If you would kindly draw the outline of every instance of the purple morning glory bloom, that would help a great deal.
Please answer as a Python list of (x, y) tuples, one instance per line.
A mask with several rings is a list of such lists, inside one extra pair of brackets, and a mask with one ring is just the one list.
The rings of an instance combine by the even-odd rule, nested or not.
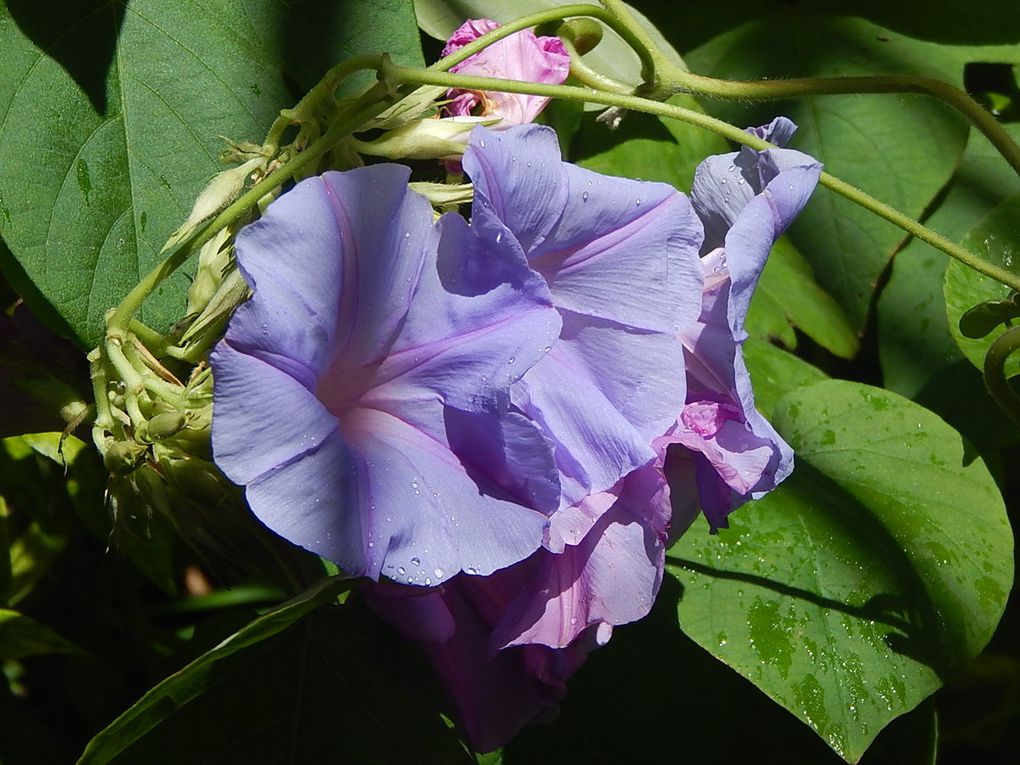
[[(686, 351), (687, 401), (670, 439), (690, 449), (701, 508), (713, 529), (726, 526), (726, 515), (749, 498), (760, 498), (785, 478), (793, 468), (793, 452), (755, 408), (751, 383), (740, 348), (747, 335), (743, 326), (750, 300), (772, 246), (806, 204), (820, 176), (821, 164), (803, 153), (783, 148), (757, 152), (744, 146), (739, 152), (709, 157), (698, 167), (692, 191), (692, 202), (706, 229), (703, 248), (704, 291), (701, 314), (694, 325), (681, 332)], [(766, 126), (748, 131), (760, 137), (783, 145), (797, 127), (782, 116)], [(674, 529), (683, 526), (675, 517)]]
[(564, 324), (559, 339), (546, 357), (511, 387), (511, 402), (537, 426), (550, 443), (561, 483), (560, 509), (567, 509), (593, 496), (610, 490), (632, 471), (656, 459), (651, 443), (672, 425), (685, 399), (683, 346), (677, 335), (696, 321), (701, 309), (702, 278), (698, 254), (703, 230), (688, 200), (669, 185), (603, 176), (561, 161), (556, 134), (546, 127), (526, 126), (497, 132), (478, 127), (473, 131), (462, 162), (475, 187), (471, 232), (476, 239), (524, 259), (545, 280)]
[(493, 412), (507, 399), (509, 387), (543, 356), (559, 334), (560, 322), (544, 283), (521, 262), (500, 259), (498, 252), (486, 253), (486, 263), (475, 262), (475, 253), (444, 246), (451, 221), (435, 226), (429, 202), (408, 190), (408, 169), (392, 165), (380, 165), (304, 180), (270, 206), (266, 214), (236, 237), (237, 262), (255, 295), (237, 310), (211, 359), (216, 382), (212, 440), (216, 462), (230, 479), (243, 486), (254, 514), (280, 535), (336, 562), (349, 573), (426, 584), (443, 582), (461, 570), (484, 575), (524, 559), (539, 546), (548, 520), (543, 513), (477, 483), (464, 459), (453, 452), (447, 422), (451, 412)]
[[(562, 84), (569, 74), (570, 58), (560, 39), (556, 37), (537, 37), (532, 30), (523, 30), (494, 43), (449, 70), (454, 73), (548, 84)], [(501, 117), (504, 125), (517, 125), (531, 123), (548, 103), (548, 98), (529, 95), (456, 89), (452, 89), (446, 94), (450, 100), (443, 112), (448, 116), (464, 116)], [(465, 21), (449, 39), (441, 54), (445, 57), (500, 26), (497, 22), (487, 19)]]

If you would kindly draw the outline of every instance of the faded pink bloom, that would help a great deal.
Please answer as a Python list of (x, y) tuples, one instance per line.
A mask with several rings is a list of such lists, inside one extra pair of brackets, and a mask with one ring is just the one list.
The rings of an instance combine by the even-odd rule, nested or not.
[[(537, 37), (532, 30), (524, 30), (499, 41), (450, 69), (454, 73), (548, 84), (562, 84), (569, 74), (569, 56), (561, 41), (555, 37)], [(550, 99), (542, 97), (498, 92), (452, 89), (446, 94), (450, 101), (444, 109), (444, 116), (465, 116), (502, 117), (504, 126), (532, 123)], [(443, 50), (443, 56), (449, 55), (469, 43), (500, 26), (497, 22), (487, 19), (467, 20), (451, 36)]]

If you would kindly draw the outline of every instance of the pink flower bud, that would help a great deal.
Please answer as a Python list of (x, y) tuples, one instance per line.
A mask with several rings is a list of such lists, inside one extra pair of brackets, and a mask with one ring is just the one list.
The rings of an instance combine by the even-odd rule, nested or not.
[[(547, 84), (562, 84), (569, 75), (570, 55), (557, 37), (537, 37), (532, 30), (522, 30), (491, 45), (482, 51), (451, 68), (451, 72), (467, 75), (481, 76)], [(544, 97), (486, 91), (451, 89), (446, 93), (451, 102), (444, 109), (445, 116), (461, 116), (470, 115), (502, 118), (504, 126), (531, 123), (550, 100)], [(485, 34), (499, 27), (498, 23), (489, 19), (467, 20), (450, 37), (443, 51), (445, 57)]]

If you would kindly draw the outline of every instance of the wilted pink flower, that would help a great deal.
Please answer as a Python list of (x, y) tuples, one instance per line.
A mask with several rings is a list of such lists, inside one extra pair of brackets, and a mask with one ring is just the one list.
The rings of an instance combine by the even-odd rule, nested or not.
[[(562, 84), (568, 76), (570, 61), (568, 53), (560, 40), (555, 37), (537, 37), (532, 30), (523, 30), (499, 41), (451, 68), (452, 73), (507, 79), (546, 84)], [(473, 90), (451, 89), (446, 93), (451, 102), (445, 108), (445, 116), (461, 116), (470, 115), (502, 118), (506, 126), (531, 123), (547, 104), (548, 98), (526, 95)], [(443, 51), (445, 57), (501, 25), (488, 19), (466, 20), (449, 39)]]

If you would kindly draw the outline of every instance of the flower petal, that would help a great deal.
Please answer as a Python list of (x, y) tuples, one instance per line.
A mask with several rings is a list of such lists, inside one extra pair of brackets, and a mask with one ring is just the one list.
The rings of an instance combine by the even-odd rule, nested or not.
[(237, 234), (237, 262), (255, 294), (234, 313), (226, 337), (236, 349), (255, 354), (300, 379), (310, 388), (335, 357), (342, 354), (350, 364), (363, 363), (383, 355), (407, 308), (422, 265), (423, 251), (431, 245), (432, 215), (428, 201), (408, 190), (409, 169), (395, 165), (380, 165), (304, 180), (270, 206), (263, 217)]
[(537, 245), (528, 252), (529, 264), (547, 279), (556, 307), (634, 327), (671, 333), (698, 318), (702, 275), (697, 257), (702, 238), (702, 227), (688, 199), (668, 185), (600, 175), (569, 164), (564, 165), (568, 187), (567, 203), (554, 229)]
[[(228, 477), (237, 484), (245, 484), (269, 470), (290, 461), (322, 443), (337, 427), (337, 421), (302, 383), (274, 366), (254, 356), (239, 352), (225, 340), (214, 349), (210, 361), (215, 370), (214, 383), (215, 413), (212, 430), (212, 444), (216, 462)], [(274, 412), (286, 412), (287, 416), (252, 417), (252, 412)]]
[(563, 311), (564, 324), (561, 337), (548, 356), (533, 367), (510, 391), (516, 405), (539, 424), (555, 446), (556, 462), (561, 474), (564, 507), (574, 504), (591, 495), (608, 490), (629, 472), (655, 458), (649, 443), (671, 425), (684, 398), (683, 346), (674, 335), (644, 332)]
[[(556, 37), (537, 37), (532, 30), (522, 30), (498, 41), (451, 68), (451, 72), (467, 75), (491, 77), (538, 83), (561, 84), (569, 75), (570, 58), (562, 42)], [(488, 91), (478, 99), (485, 104), (484, 114), (498, 116), (508, 123), (518, 125), (532, 122), (549, 101), (548, 97)], [(467, 21), (454, 32), (444, 48), (443, 56), (448, 55), (500, 25), (488, 19)], [(447, 93), (453, 102), (447, 110), (452, 114), (468, 114), (474, 103), (464, 112), (465, 103), (458, 101), (458, 96), (465, 91), (453, 89)]]
[(479, 126), (471, 132), (462, 163), (474, 186), (475, 199), (472, 209), (472, 225), (501, 226), (508, 228), (526, 255), (541, 242), (558, 220), (567, 201), (568, 190), (555, 132), (544, 126), (528, 125), (505, 131), (495, 131)]
[(488, 752), (506, 743), (528, 723), (553, 711), (566, 691), (565, 682), (583, 663), (595, 642), (587, 639), (578, 640), (567, 649), (556, 650), (537, 645), (511, 648), (495, 652), (491, 650), (492, 626), (502, 613), (515, 589), (516, 578), (476, 577), (462, 576), (435, 590), (374, 587), (367, 593), (367, 601), (376, 612), (411, 638), (419, 641), (458, 712), (457, 718), (473, 748), (480, 752)]
[(557, 648), (568, 646), (590, 627), (595, 627), (601, 643), (608, 639), (612, 627), (638, 620), (648, 613), (660, 586), (664, 565), (666, 529), (670, 516), (670, 491), (663, 474), (662, 454), (654, 462), (630, 474), (616, 490), (619, 497), (610, 509), (601, 515), (579, 544), (565, 547), (558, 554), (545, 549), (536, 553), (537, 563), (531, 563), (534, 572), (496, 627), (493, 637), (495, 646), (539, 644)]

